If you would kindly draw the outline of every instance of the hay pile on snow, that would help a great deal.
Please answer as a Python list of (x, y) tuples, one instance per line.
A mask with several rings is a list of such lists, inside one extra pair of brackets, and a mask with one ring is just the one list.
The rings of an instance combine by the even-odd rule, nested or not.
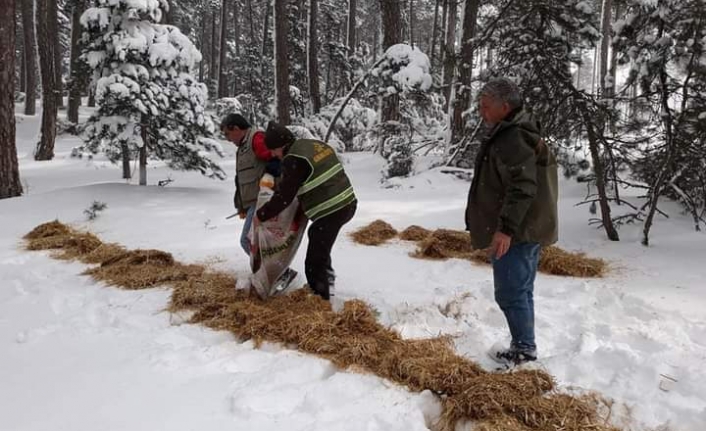
[[(178, 263), (169, 253), (158, 250), (127, 250), (116, 244), (104, 244), (90, 233), (80, 233), (56, 221), (39, 227), (26, 236), (27, 248), (33, 250), (58, 249), (60, 257), (100, 264), (85, 272), (92, 277), (126, 289), (136, 289), (168, 284), (175, 288), (168, 309), (172, 312), (189, 311), (191, 323), (199, 323), (214, 329), (229, 331), (241, 339), (276, 342), (328, 359), (339, 367), (373, 373), (416, 391), (429, 390), (440, 396), (443, 410), (434, 428), (444, 431), (452, 431), (461, 420), (474, 420), (478, 430), (487, 431), (619, 431), (608, 425), (599, 398), (595, 396), (573, 396), (555, 392), (553, 378), (542, 370), (524, 370), (499, 374), (487, 372), (470, 360), (457, 354), (451, 338), (443, 337), (421, 340), (405, 340), (396, 332), (378, 322), (371, 307), (359, 300), (346, 301), (341, 311), (333, 311), (329, 303), (303, 289), (263, 301), (246, 291), (235, 289), (235, 280), (231, 275), (207, 270), (204, 266)], [(472, 256), (466, 233), (440, 230), (421, 241), (440, 256)], [(370, 237), (380, 238), (391, 234), (392, 229), (378, 222), (377, 228), (387, 234)], [(566, 268), (565, 264), (556, 263), (556, 267)]]

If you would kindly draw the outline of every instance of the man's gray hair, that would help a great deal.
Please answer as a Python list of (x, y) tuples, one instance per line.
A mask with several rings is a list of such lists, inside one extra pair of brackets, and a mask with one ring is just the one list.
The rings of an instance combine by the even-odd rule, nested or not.
[(480, 96), (488, 96), (497, 101), (508, 103), (511, 109), (519, 108), (523, 106), (523, 101), (520, 89), (514, 82), (507, 78), (503, 77), (490, 79), (481, 89)]

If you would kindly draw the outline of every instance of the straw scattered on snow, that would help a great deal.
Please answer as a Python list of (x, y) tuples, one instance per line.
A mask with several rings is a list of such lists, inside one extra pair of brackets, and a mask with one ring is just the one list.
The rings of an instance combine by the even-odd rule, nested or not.
[[(596, 397), (577, 397), (555, 392), (553, 378), (541, 370), (524, 370), (499, 374), (486, 372), (476, 364), (456, 353), (450, 337), (419, 340), (405, 340), (396, 332), (378, 322), (372, 309), (360, 300), (347, 300), (340, 312), (333, 311), (329, 303), (303, 289), (264, 302), (244, 290), (235, 290), (235, 280), (231, 275), (207, 270), (203, 265), (188, 265), (176, 262), (171, 254), (158, 250), (127, 250), (116, 244), (104, 244), (96, 237), (54, 222), (39, 227), (26, 236), (27, 248), (33, 250), (54, 249), (60, 256), (98, 265), (85, 272), (92, 277), (126, 289), (136, 289), (168, 284), (174, 287), (169, 307), (170, 312), (190, 311), (190, 323), (199, 323), (214, 329), (230, 331), (239, 338), (280, 343), (328, 359), (341, 368), (372, 373), (405, 386), (412, 391), (429, 390), (440, 396), (443, 410), (435, 429), (452, 431), (459, 421), (474, 420), (481, 431), (539, 431), (560, 429), (570, 431), (618, 431), (607, 424)], [(472, 252), (460, 240), (461, 233), (450, 231), (435, 231), (434, 253), (467, 255)]]

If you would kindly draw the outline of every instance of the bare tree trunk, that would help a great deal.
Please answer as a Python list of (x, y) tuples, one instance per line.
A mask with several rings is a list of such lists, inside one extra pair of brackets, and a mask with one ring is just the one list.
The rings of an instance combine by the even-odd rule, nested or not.
[(442, 7), (442, 16), (440, 25), (441, 29), (440, 28), (441, 36), (439, 41), (440, 63), (443, 71), (443, 67), (445, 59), (445, 49), (444, 49), (446, 33), (445, 31), (446, 27), (449, 2), (452, 0), (443, 0)]
[[(402, 21), (399, 3), (397, 0), (380, 0), (383, 25), (383, 47), (386, 51), (390, 47), (401, 42), (401, 25)], [(382, 122), (395, 121), (399, 121), (399, 96), (396, 94), (384, 98), (381, 116)]]
[(217, 82), (218, 76), (219, 50), (217, 49), (218, 45), (217, 18), (218, 14), (216, 9), (212, 7), (211, 16), (211, 39), (210, 43), (211, 55), (209, 69), (209, 94), (217, 94), (218, 86)]
[[(581, 90), (581, 77), (582, 65), (582, 61), (579, 61), (577, 65), (576, 79), (576, 83), (575, 85), (576, 89)], [(583, 56), (583, 50), (579, 48), (579, 55), (581, 59)]]
[(275, 97), (278, 122), (283, 125), (287, 125), (291, 123), (289, 108), (290, 108), (289, 85), (289, 64), (287, 52), (287, 37), (288, 31), (287, 8), (287, 0), (275, 0), (273, 11), (273, 18), (275, 30), (274, 41), (275, 73)]
[(457, 5), (456, 0), (448, 0), (447, 11), (447, 17), (444, 47), (443, 79), (442, 84), (444, 88), (444, 94), (446, 99), (444, 109), (448, 111), (448, 105), (450, 101), (451, 91), (451, 86), (454, 74), (455, 66), (455, 35), (456, 27)]
[(54, 155), (54, 148), (56, 136), (57, 110), (58, 99), (55, 90), (55, 84), (56, 74), (54, 68), (55, 57), (53, 50), (55, 44), (51, 42), (51, 25), (48, 21), (51, 13), (49, 4), (55, 0), (37, 0), (37, 23), (38, 43), (42, 81), (42, 118), (41, 137), (35, 152), (35, 160), (51, 160)]
[(80, 42), (81, 32), (80, 18), (85, 9), (84, 0), (74, 0), (73, 5), (71, 35), (71, 77), (69, 83), (69, 93), (67, 117), (68, 121), (75, 124), (79, 123), (79, 108), (81, 105), (81, 98), (84, 90), (87, 84), (87, 74), (84, 63), (79, 60), (81, 48)]
[(378, 21), (378, 19), (377, 14), (374, 18), (375, 26), (374, 24), (373, 37), (373, 62), (377, 62), (377, 56), (380, 48), (379, 35), (379, 25), (377, 25)]
[(247, 0), (248, 14), (249, 18), (250, 30), (250, 41), (252, 46), (255, 46), (256, 40), (255, 32), (254, 13), (252, 5), (252, 0)]
[(440, 0), (436, 0), (435, 3), (434, 22), (433, 20), (432, 36), (430, 42), (430, 65), (432, 72), (434, 69), (435, 61), (435, 50), (437, 41), (438, 25)]
[(15, 45), (16, 41), (15, 0), (0, 0), (0, 9), (4, 11), (0, 15), (0, 86), (3, 90), (0, 94), (0, 199), (20, 196), (23, 192), (20, 180), (16, 146), (16, 128), (14, 106), (15, 80)]
[(21, 5), (21, 10), (23, 26), (24, 54), (26, 94), (24, 115), (36, 115), (37, 83), (37, 47), (35, 35), (35, 23), (34, 0), (19, 0)]
[(611, 37), (611, 24), (612, 4), (612, 0), (603, 0), (602, 11), (602, 22), (601, 27), (602, 37), (600, 50), (599, 83), (600, 94), (604, 99), (606, 96), (606, 79), (608, 72), (608, 53)]
[(58, 0), (53, 0), (49, 2), (49, 17), (48, 24), (50, 27), (50, 41), (53, 45), (54, 65), (55, 81), (54, 79), (55, 93), (57, 100), (57, 105), (58, 109), (64, 109), (63, 90), (62, 45), (61, 47), (60, 39), (58, 13)]
[(266, 0), (264, 7), (264, 20), (263, 29), (262, 46), (261, 55), (264, 60), (266, 58), (267, 50), (267, 43), (269, 35), (269, 19), (271, 0)]
[[(668, 75), (664, 69), (659, 73), (661, 100), (661, 117), (665, 132), (665, 142), (667, 150), (667, 157), (660, 170), (653, 184), (651, 184), (648, 203), (649, 207), (648, 213), (644, 223), (642, 244), (649, 247), (649, 235), (653, 222), (654, 216), (657, 210), (658, 202), (665, 188), (667, 182), (668, 172), (673, 168), (676, 152), (673, 133), (673, 120), (672, 111), (669, 105)], [(660, 37), (664, 33), (660, 32)], [(687, 101), (684, 98), (683, 102)]]
[[(318, 0), (309, 0), (308, 40), (307, 60), (308, 64), (308, 76), (309, 90), (313, 113), (319, 113), (321, 106), (321, 100), (319, 84), (318, 55), (317, 29), (318, 17)], [(354, 3), (356, 0), (350, 0)]]
[(465, 122), (463, 118), (463, 112), (467, 110), (470, 106), (470, 89), (472, 78), (472, 71), (474, 51), (472, 41), (476, 31), (476, 24), (479, 5), (479, 0), (466, 0), (464, 10), (462, 36), (460, 59), (461, 64), (458, 68), (459, 75), (456, 86), (453, 110), (451, 143), (458, 143), (465, 130)]
[(170, 2), (169, 6), (166, 11), (163, 11), (163, 19), (162, 23), (179, 27), (178, 23), (176, 21), (176, 16), (175, 12), (176, 6), (176, 2)]
[(147, 122), (147, 118), (143, 118), (143, 123), (141, 129), (142, 145), (139, 149), (139, 186), (147, 186), (147, 153), (149, 144), (149, 134)]
[(130, 153), (128, 145), (124, 142), (121, 146), (122, 170), (122, 179), (131, 179), (130, 157)]
[[(615, 108), (615, 101), (614, 99), (616, 90), (617, 80), (617, 50), (612, 48), (611, 52), (610, 67), (609, 73), (611, 77), (612, 86), (606, 89), (606, 96), (611, 99), (612, 103), (612, 107)], [(620, 19), (622, 13), (620, 1), (615, 1), (615, 20)], [(613, 118), (611, 122), (611, 130), (614, 132), (617, 118)]]
[(95, 108), (96, 104), (95, 97), (95, 88), (90, 88), (89, 86), (88, 91), (88, 97), (87, 106), (91, 108)]
[[(233, 0), (232, 3), (233, 7), (232, 12), (233, 17), (235, 52), (235, 59), (236, 63), (240, 61), (241, 51), (240, 45), (241, 41), (241, 34), (240, 21), (241, 21), (240, 17), (241, 15), (240, 0)], [(239, 76), (234, 76), (232, 82), (233, 82), (232, 91), (232, 95), (238, 95), (240, 88), (240, 80), (243, 79)], [(249, 70), (252, 68), (248, 68)]]
[(590, 94), (595, 95), (596, 93), (596, 79), (598, 60), (599, 49), (598, 48), (594, 48), (593, 57), (592, 77), (591, 84), (591, 90)]
[(206, 38), (207, 36), (207, 18), (208, 8), (205, 6), (203, 12), (201, 16), (201, 29), (200, 46), (200, 50), (203, 55), (203, 60), (199, 64), (199, 81), (202, 82), (204, 81), (205, 71), (205, 64), (208, 63), (207, 45), (208, 45)]
[[(611, 50), (610, 65), (608, 63), (608, 51), (611, 44), (612, 18), (613, 0), (603, 0), (602, 23), (601, 62), (600, 68), (601, 83), (601, 97), (605, 99), (610, 99), (611, 108), (615, 107), (614, 95), (615, 91), (616, 66), (617, 56), (615, 48)], [(611, 180), (614, 198), (616, 202), (619, 206), (621, 202), (617, 174), (617, 168), (613, 149), (611, 145), (606, 144), (606, 150), (610, 167)], [(615, 132), (615, 113), (611, 111), (609, 121), (610, 130)], [(605, 82), (607, 77), (610, 77), (609, 85)], [(603, 128), (605, 133), (605, 123)]]
[(603, 161), (600, 154), (600, 140), (597, 132), (593, 127), (593, 122), (589, 112), (585, 109), (582, 109), (581, 112), (587, 132), (590, 152), (592, 157), (596, 186), (598, 192), (602, 221), (603, 226), (609, 239), (613, 241), (619, 241), (619, 236), (617, 231), (614, 226), (612, 219), (610, 206), (608, 200), (605, 179), (605, 169)]
[(227, 16), (228, 0), (222, 0), (221, 9), (220, 42), (220, 51), (218, 86), (218, 98), (226, 97), (227, 87), (227, 77), (226, 72), (227, 68), (226, 59), (226, 40), (228, 35)]
[(324, 98), (323, 103), (328, 105), (329, 99), (329, 91), (331, 86), (332, 88), (332, 84), (331, 73), (332, 65), (333, 49), (329, 43), (328, 56), (328, 60), (326, 66), (326, 75), (324, 85)]
[[(22, 93), (26, 93), (26, 67), (25, 62), (21, 60), (19, 63), (20, 72), (19, 83), (19, 91)], [(23, 41), (19, 48), (19, 58), (22, 59), (24, 58), (24, 52), (26, 48)]]
[(349, 0), (348, 7), (347, 37), (347, 43), (349, 55), (355, 54), (356, 42), (356, 17), (357, 7), (356, 0)]
[(414, 6), (413, 0), (409, 0), (409, 38), (410, 46), (414, 47), (414, 9), (413, 4)]

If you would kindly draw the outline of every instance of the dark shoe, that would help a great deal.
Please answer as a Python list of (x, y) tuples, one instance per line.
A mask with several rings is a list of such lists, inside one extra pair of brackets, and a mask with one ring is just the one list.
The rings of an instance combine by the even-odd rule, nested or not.
[(493, 352), (491, 352), (490, 357), (498, 363), (509, 365), (518, 365), (537, 360), (537, 354), (536, 350), (522, 350), (515, 347), (510, 347), (509, 349), (505, 349)]

